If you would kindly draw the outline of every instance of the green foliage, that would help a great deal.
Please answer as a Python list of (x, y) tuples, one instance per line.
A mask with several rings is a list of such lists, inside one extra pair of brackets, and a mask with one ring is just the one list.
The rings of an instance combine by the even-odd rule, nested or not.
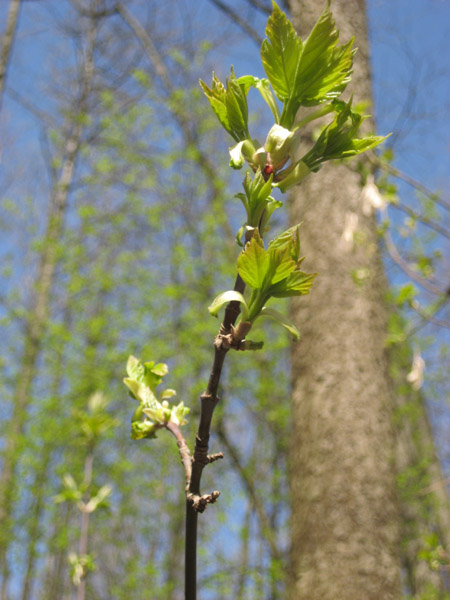
[(250, 299), (247, 303), (240, 293), (231, 291), (218, 295), (209, 308), (210, 313), (216, 316), (221, 307), (229, 301), (238, 300), (243, 305), (244, 311), (241, 317), (242, 322), (246, 321), (252, 324), (260, 316), (266, 316), (271, 318), (287, 329), (293, 336), (296, 341), (299, 337), (298, 330), (290, 320), (274, 309), (268, 309), (265, 305), (271, 297), (280, 298), (305, 295), (309, 292), (316, 274), (307, 274), (300, 270), (300, 266), (303, 260), (300, 256), (299, 226), (295, 226), (284, 232), (270, 242), (267, 251), (257, 229), (237, 260), (237, 270), (243, 281), (252, 291)]
[(354, 52), (352, 49), (353, 39), (343, 46), (337, 47), (339, 36), (329, 6), (324, 11), (308, 37), (303, 43), (284, 13), (283, 14), (275, 3), (273, 12), (268, 21), (266, 33), (268, 39), (264, 40), (261, 49), (262, 62), (269, 80), (277, 96), (284, 104), (280, 122), (284, 127), (292, 128), (299, 106), (313, 106), (333, 99), (340, 95), (350, 80)]
[[(170, 421), (179, 426), (185, 425), (187, 421), (184, 416), (189, 413), (190, 409), (184, 406), (184, 402), (170, 407), (167, 399), (176, 395), (176, 391), (169, 388), (160, 392), (158, 398), (156, 394), (156, 388), (163, 380), (168, 371), (167, 365), (163, 363), (156, 364), (152, 361), (144, 363), (133, 356), (129, 356), (127, 364), (127, 371), (128, 377), (123, 380), (133, 398), (140, 403), (133, 416), (131, 435), (132, 439), (152, 438), (156, 437), (156, 431), (165, 425)], [(142, 420), (142, 416), (149, 417)]]
[[(268, 20), (265, 39), (261, 48), (261, 59), (268, 79), (260, 79), (248, 74), (236, 79), (232, 70), (226, 87), (213, 75), (212, 87), (208, 88), (201, 80), (201, 86), (221, 124), (238, 143), (230, 149), (230, 167), (240, 170), (246, 161), (256, 174), (259, 169), (266, 180), (271, 176), (271, 185), (277, 187), (283, 192), (298, 184), (312, 171), (316, 172), (324, 161), (353, 157), (380, 144), (385, 138), (381, 136), (368, 136), (357, 140), (356, 135), (365, 117), (351, 109), (351, 101), (347, 103), (337, 100), (350, 80), (354, 52), (352, 40), (338, 47), (339, 36), (328, 4), (304, 44), (296, 33), (292, 24), (274, 2), (272, 13)], [(247, 92), (251, 86), (259, 90), (271, 111), (275, 121), (267, 136), (265, 144), (261, 146), (248, 132)], [(337, 113), (334, 120), (323, 129), (314, 147), (300, 160), (295, 160), (295, 152), (300, 138), (299, 131), (307, 123), (331, 112)], [(325, 105), (294, 125), (300, 107), (310, 107), (320, 104)], [(283, 103), (281, 115), (275, 96)], [(254, 219), (249, 219), (246, 224), (255, 228)], [(290, 162), (286, 169), (281, 169)]]
[(225, 87), (213, 73), (212, 85), (210, 89), (201, 79), (200, 84), (214, 111), (221, 124), (236, 141), (244, 140), (249, 137), (248, 128), (248, 110), (245, 86), (236, 79), (233, 68), (231, 68), (230, 76), (227, 79)]

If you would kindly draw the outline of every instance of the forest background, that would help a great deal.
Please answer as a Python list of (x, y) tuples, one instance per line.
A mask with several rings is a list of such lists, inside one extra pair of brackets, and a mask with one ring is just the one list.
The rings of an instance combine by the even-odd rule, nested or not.
[[(233, 238), (241, 224), (239, 201), (232, 198), (241, 183), (227, 167), (228, 144), (198, 87), (198, 77), (208, 80), (212, 65), (223, 80), (232, 62), (239, 76), (255, 71), (269, 3), (244, 1), (225, 4), (217, 1), (162, 3), (132, 1), (117, 15), (116, 2), (4, 1), (0, 2), (1, 32), (5, 32), (10, 6), (20, 7), (1, 103), (1, 328), (2, 525), (0, 543), (2, 599), (71, 598), (80, 568), (93, 567), (87, 578), (87, 599), (147, 598), (178, 599), (182, 585), (183, 475), (172, 440), (161, 434), (155, 443), (134, 443), (129, 438), (129, 417), (134, 408), (121, 383), (128, 354), (168, 363), (170, 384), (192, 409), (190, 438), (194, 435), (198, 399), (207, 379), (211, 341), (218, 325), (205, 311), (212, 298), (234, 280), (233, 262), (239, 250)], [(413, 535), (416, 563), (437, 566), (438, 580), (427, 574), (435, 598), (444, 598), (449, 562), (431, 516), (430, 493), (445, 490), (450, 460), (448, 441), (448, 273), (449, 239), (448, 154), (449, 67), (445, 57), (450, 24), (450, 4), (436, 1), (386, 2), (373, 0), (368, 4), (375, 120), (379, 133), (393, 132), (384, 148), (383, 164), (371, 156), (381, 194), (375, 202), (392, 309), (387, 340), (394, 367), (400, 363), (398, 394), (419, 393), (401, 412), (425, 422), (418, 406), (426, 405), (443, 471), (437, 477), (430, 448), (396, 477), (400, 491), (426, 511), (428, 526)], [(207, 513), (201, 530), (200, 579), (201, 598), (283, 598), (289, 540), (290, 343), (287, 336), (270, 327), (261, 334), (266, 342), (265, 352), (228, 361), (214, 444), (227, 455), (204, 484), (222, 489), (221, 501)], [(88, 530), (81, 529), (80, 493), (91, 506)], [(345, 214), (342, 223), (343, 240), (359, 243)], [(354, 270), (355, 289), (364, 284), (365, 272)], [(425, 597), (409, 586), (405, 575), (405, 596)], [(264, 116), (252, 126), (265, 134)], [(84, 542), (89, 565), (79, 563)]]

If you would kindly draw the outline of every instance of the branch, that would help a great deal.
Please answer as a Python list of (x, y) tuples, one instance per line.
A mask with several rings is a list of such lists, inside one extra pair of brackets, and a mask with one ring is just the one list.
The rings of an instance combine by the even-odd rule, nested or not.
[(387, 230), (384, 234), (383, 238), (385, 242), (386, 248), (391, 258), (408, 276), (422, 287), (432, 293), (438, 295), (445, 293), (445, 290), (438, 287), (428, 280), (420, 276), (400, 254), (393, 241), (390, 234)]
[(181, 431), (178, 425), (173, 422), (174, 421), (169, 421), (165, 426), (167, 430), (171, 432), (176, 439), (182, 464), (183, 464), (185, 472), (186, 487), (185, 488), (187, 493), (189, 488), (191, 476), (192, 464), (192, 459), (191, 454), (189, 448)]
[(413, 218), (418, 220), (438, 233), (442, 235), (448, 239), (450, 239), (450, 231), (427, 217), (415, 211), (415, 210), (404, 204), (399, 202), (395, 202), (390, 204), (391, 207), (396, 208), (407, 214)]
[(448, 295), (443, 297), (442, 303), (440, 301), (432, 314), (429, 314), (421, 308), (418, 302), (413, 300), (410, 304), (411, 308), (422, 318), (422, 323), (412, 329), (413, 330), (407, 334), (410, 335), (417, 332), (420, 328), (429, 323), (433, 324), (437, 326), (446, 328), (450, 330), (450, 321), (444, 319), (436, 318), (435, 316), (440, 309), (449, 301)]
[(238, 13), (231, 8), (225, 4), (220, 0), (210, 0), (210, 2), (216, 6), (220, 10), (224, 13), (233, 21), (246, 33), (253, 39), (258, 46), (262, 45), (263, 38), (250, 26), (246, 20), (241, 18)]
[[(207, 181), (211, 186), (214, 192), (218, 196), (222, 196), (222, 183), (217, 176), (215, 168), (208, 155), (203, 152), (199, 147), (197, 138), (192, 129), (192, 117), (184, 108), (182, 104), (178, 103), (175, 110), (174, 103), (167, 102), (166, 107), (180, 127), (184, 137), (186, 148), (190, 148), (193, 152), (195, 161), (204, 174)], [(168, 96), (171, 96), (175, 90), (168, 70), (161, 56), (148, 33), (138, 20), (132, 15), (122, 3), (117, 3), (116, 10), (123, 20), (133, 32), (143, 48), (163, 86)], [(227, 239), (234, 239), (233, 233), (229, 227), (228, 222), (225, 221), (224, 226), (226, 231)]]
[(412, 177), (406, 174), (399, 169), (381, 160), (374, 152), (367, 153), (367, 156), (369, 161), (374, 167), (379, 168), (396, 177), (413, 187), (418, 191), (444, 208), (450, 211), (450, 203), (443, 199), (437, 194), (426, 187)]
[(256, 8), (266, 15), (271, 15), (272, 13), (272, 8), (269, 3), (268, 5), (264, 4), (258, 0), (247, 0), (247, 3)]
[(266, 5), (261, 2), (258, 0), (246, 0), (248, 4), (256, 8), (265, 14), (270, 15), (271, 15), (272, 11), (272, 7), (270, 5)]

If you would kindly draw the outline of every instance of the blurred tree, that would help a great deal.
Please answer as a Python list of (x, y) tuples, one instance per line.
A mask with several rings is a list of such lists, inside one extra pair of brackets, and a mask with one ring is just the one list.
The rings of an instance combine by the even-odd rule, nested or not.
[(4, 84), (10, 56), (12, 50), (14, 38), (16, 32), (19, 15), (21, 0), (10, 0), (7, 21), (1, 42), (0, 57), (0, 108), (1, 110), (4, 87)]
[(23, 354), (18, 362), (21, 366), (17, 376), (13, 404), (13, 409), (5, 441), (0, 479), (0, 567), (2, 574), (2, 600), (7, 598), (8, 566), (7, 548), (11, 540), (11, 514), (15, 490), (15, 479), (16, 467), (24, 442), (23, 435), (32, 396), (32, 385), (36, 375), (36, 366), (48, 317), (50, 296), (54, 280), (55, 269), (58, 261), (58, 246), (64, 226), (69, 191), (73, 182), (76, 159), (80, 150), (82, 137), (85, 127), (93, 74), (93, 58), (98, 19), (95, 13), (96, 0), (92, 2), (88, 28), (85, 32), (86, 46), (83, 50), (83, 57), (80, 63), (79, 86), (68, 116), (66, 125), (67, 137), (61, 145), (60, 166), (59, 174), (54, 182), (49, 203), (46, 230), (39, 259), (39, 267), (34, 279), (33, 296), (24, 327)]

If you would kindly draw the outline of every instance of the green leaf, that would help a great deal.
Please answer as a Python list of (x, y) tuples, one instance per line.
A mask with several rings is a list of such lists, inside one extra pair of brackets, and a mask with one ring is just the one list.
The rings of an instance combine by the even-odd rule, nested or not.
[(208, 308), (209, 311), (212, 316), (217, 316), (220, 309), (226, 304), (232, 301), (237, 301), (241, 303), (243, 308), (242, 315), (242, 320), (247, 320), (248, 308), (247, 304), (243, 296), (238, 292), (233, 290), (229, 290), (220, 294), (216, 297)]
[(328, 5), (317, 22), (304, 44), (296, 75), (294, 96), (297, 103), (302, 106), (310, 106), (331, 100), (341, 94), (350, 80), (351, 76), (354, 51), (352, 50), (353, 38), (345, 45), (338, 47), (339, 33), (335, 26), (335, 22)]
[(268, 254), (264, 248), (263, 242), (256, 229), (251, 240), (245, 245), (245, 249), (238, 258), (237, 265), (239, 274), (245, 283), (254, 289), (260, 289), (262, 286), (270, 266), (270, 259)]
[(231, 68), (231, 73), (227, 80), (227, 88), (222, 84), (213, 73), (212, 85), (210, 89), (201, 79), (200, 85), (219, 121), (229, 134), (238, 142), (250, 137), (248, 133), (248, 110), (245, 89), (245, 85), (240, 85), (234, 74), (233, 68)]
[(281, 324), (293, 337), (293, 341), (298, 341), (300, 337), (299, 331), (293, 322), (289, 318), (278, 311), (267, 307), (263, 307), (260, 313), (257, 318), (265, 316), (271, 318)]
[(295, 271), (290, 274), (288, 278), (269, 288), (269, 292), (270, 296), (282, 298), (308, 294), (312, 286), (314, 278), (318, 274), (308, 274), (301, 271)]
[(270, 242), (268, 248), (268, 252), (272, 249), (281, 249), (289, 247), (291, 251), (291, 256), (293, 260), (298, 261), (300, 253), (300, 245), (299, 230), (300, 224), (298, 224), (285, 231)]
[(368, 136), (357, 140), (355, 137), (362, 123), (367, 118), (351, 110), (352, 99), (347, 103), (340, 102), (335, 104), (337, 114), (331, 123), (324, 128), (312, 149), (303, 157), (302, 161), (313, 171), (317, 170), (322, 162), (329, 160), (346, 158), (354, 156), (374, 147), (383, 141), (387, 137), (379, 136)]
[(128, 376), (133, 379), (137, 381), (143, 381), (145, 372), (145, 368), (141, 361), (134, 356), (130, 355), (127, 362), (126, 369)]
[(292, 258), (291, 254), (292, 250), (291, 247), (294, 242), (291, 238), (291, 244), (280, 249), (273, 247), (269, 250), (270, 264), (270, 279), (269, 283), (273, 285), (286, 278), (297, 268), (297, 262)]
[(302, 43), (299, 37), (298, 37), (292, 24), (274, 2), (273, 7), (273, 11), (267, 22), (266, 31), (267, 39), (264, 40), (261, 47), (261, 58), (264, 69), (277, 97), (284, 102), (293, 96), (294, 92), (295, 79), (297, 67), (302, 50)]
[(140, 399), (138, 398), (139, 394), (139, 390), (141, 386), (139, 382), (134, 379), (129, 378), (125, 378), (124, 377), (123, 382), (129, 390), (134, 397), (136, 399)]
[(201, 79), (199, 82), (202, 89), (219, 121), (226, 130), (237, 142), (239, 140), (234, 133), (231, 128), (226, 105), (226, 92), (225, 87), (213, 72), (212, 86), (210, 89)]
[(151, 368), (152, 373), (153, 373), (161, 377), (163, 377), (168, 374), (168, 368), (167, 364), (163, 363), (158, 363), (158, 364)]
[(227, 110), (229, 123), (232, 130), (238, 135), (239, 139), (244, 139), (249, 138), (248, 127), (248, 109), (246, 95), (236, 78), (232, 67), (231, 69), (231, 73), (227, 81), (227, 87), (225, 99), (225, 105)]
[(243, 85), (246, 93), (248, 93), (248, 90), (251, 86), (256, 88), (260, 93), (268, 105), (271, 110), (275, 120), (275, 123), (279, 123), (280, 117), (279, 109), (274, 96), (270, 88), (270, 85), (268, 80), (264, 78), (262, 79), (249, 75), (238, 78), (238, 81), (242, 87)]

